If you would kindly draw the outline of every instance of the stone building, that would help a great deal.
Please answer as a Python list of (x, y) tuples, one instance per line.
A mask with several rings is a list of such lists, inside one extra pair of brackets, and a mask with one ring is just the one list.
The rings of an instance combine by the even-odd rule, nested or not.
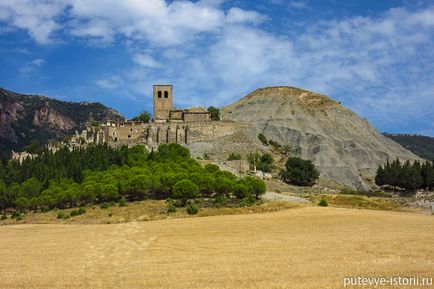
[(168, 122), (206, 122), (211, 120), (209, 112), (204, 109), (200, 107), (196, 108), (182, 109), (177, 109), (173, 107), (173, 85), (154, 85), (153, 88), (154, 121), (155, 123)]
[(78, 132), (71, 138), (70, 146), (74, 147), (95, 144), (107, 143), (112, 146), (132, 145), (143, 144), (152, 147), (164, 143), (170, 143), (189, 144), (195, 142), (202, 142), (211, 141), (232, 133), (238, 127), (234, 122), (215, 121), (211, 121), (209, 112), (202, 108), (176, 109), (173, 105), (173, 85), (153, 85), (153, 97), (154, 117), (150, 123), (146, 123), (135, 121), (128, 121), (117, 123), (106, 123), (98, 127), (91, 127), (79, 133)]

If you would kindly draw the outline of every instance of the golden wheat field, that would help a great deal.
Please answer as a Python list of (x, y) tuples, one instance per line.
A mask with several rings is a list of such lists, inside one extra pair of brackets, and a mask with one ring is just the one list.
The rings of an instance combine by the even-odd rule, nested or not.
[(271, 213), (219, 216), (101, 225), (20, 225), (0, 227), (0, 288), (202, 288), (342, 288), (344, 276), (434, 276), (434, 216), (394, 212), (314, 207), (303, 207)]

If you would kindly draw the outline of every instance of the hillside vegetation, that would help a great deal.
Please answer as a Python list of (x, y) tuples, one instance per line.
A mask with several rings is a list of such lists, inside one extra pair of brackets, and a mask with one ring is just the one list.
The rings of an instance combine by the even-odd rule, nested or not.
[(398, 143), (420, 157), (429, 160), (434, 160), (434, 139), (433, 137), (417, 135), (401, 134), (389, 134), (385, 133), (384, 135)]
[(107, 207), (118, 201), (120, 206), (124, 206), (127, 201), (135, 201), (147, 199), (167, 199), (168, 211), (176, 212), (176, 207), (187, 206), (189, 213), (194, 214), (200, 209), (192, 200), (204, 198), (209, 201), (205, 203), (210, 206), (252, 205), (266, 189), (265, 184), (262, 180), (249, 176), (239, 179), (232, 173), (220, 170), (218, 166), (210, 164), (203, 167), (194, 160), (187, 149), (177, 144), (163, 144), (155, 151), (147, 151), (141, 146), (130, 148), (125, 147), (114, 149), (107, 146), (91, 146), (85, 149), (70, 150), (66, 148), (54, 153), (48, 151), (34, 159), (27, 159), (21, 164), (15, 161), (0, 166), (0, 209), (13, 207), (23, 212), (30, 210), (45, 211), (55, 208), (61, 209), (99, 203), (102, 207)]
[(94, 121), (100, 122), (122, 120), (123, 118), (118, 112), (99, 103), (80, 102), (82, 103), (67, 102), (48, 98), (43, 96), (19, 94), (0, 88), (0, 156), (4, 156), (9, 154), (11, 150), (19, 151), (34, 141), (40, 145), (44, 144), (51, 140), (58, 141), (73, 134), (75, 130), (80, 131), (90, 124)]

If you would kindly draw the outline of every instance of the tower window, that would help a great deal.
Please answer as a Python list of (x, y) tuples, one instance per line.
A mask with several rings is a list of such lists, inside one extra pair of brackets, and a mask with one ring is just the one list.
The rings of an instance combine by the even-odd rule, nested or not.
[(160, 91), (158, 91), (158, 98), (161, 98), (162, 96), (162, 92)]
[(168, 91), (164, 91), (164, 98), (168, 98)]

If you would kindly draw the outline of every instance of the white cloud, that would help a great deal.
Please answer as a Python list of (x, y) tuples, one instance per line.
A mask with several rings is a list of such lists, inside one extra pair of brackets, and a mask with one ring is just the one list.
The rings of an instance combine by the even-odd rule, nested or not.
[(110, 76), (110, 77), (98, 79), (93, 82), (100, 87), (105, 89), (108, 90), (114, 90), (118, 89), (122, 87), (124, 83), (121, 77), (117, 76)]
[(288, 5), (290, 8), (299, 9), (306, 9), (310, 8), (308, 4), (304, 1), (290, 1), (288, 4)]
[(161, 66), (159, 62), (154, 59), (151, 55), (147, 54), (140, 53), (136, 53), (133, 58), (134, 62), (146, 68), (157, 68)]
[(11, 26), (26, 30), (33, 39), (42, 44), (47, 44), (52, 41), (51, 36), (56, 30), (60, 29), (60, 25), (55, 21), (55, 17), (59, 16), (62, 12), (66, 5), (65, 1), (57, 0), (49, 0), (51, 1), (44, 0), (40, 1), (22, 0), (2, 0), (0, 3), (0, 21), (7, 21)]
[(227, 22), (232, 24), (245, 23), (253, 23), (257, 24), (263, 22), (267, 17), (254, 11), (248, 11), (240, 9), (240, 8), (235, 7), (230, 9), (227, 15), (226, 20)]
[(37, 68), (45, 64), (45, 60), (40, 58), (36, 58), (38, 59), (34, 59), (25, 63), (25, 65), (20, 68), (20, 73), (23, 75), (27, 75)]

